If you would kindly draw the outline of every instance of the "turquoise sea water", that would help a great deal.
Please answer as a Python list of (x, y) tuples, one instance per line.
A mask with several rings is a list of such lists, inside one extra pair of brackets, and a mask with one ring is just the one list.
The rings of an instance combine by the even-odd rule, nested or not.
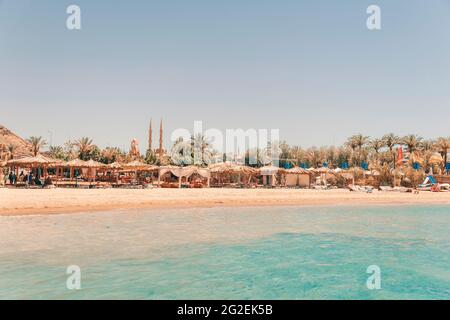
[[(0, 299), (267, 299), (450, 299), (450, 207), (389, 206), (385, 207), (282, 207), (260, 208), (219, 208), (155, 211), (107, 212), (48, 216), (14, 217), (0, 217)], [(77, 264), (81, 269), (81, 290), (67, 290), (66, 285), (66, 267)], [(371, 264), (381, 268), (381, 290), (369, 290), (365, 284), (369, 275), (366, 271)]]

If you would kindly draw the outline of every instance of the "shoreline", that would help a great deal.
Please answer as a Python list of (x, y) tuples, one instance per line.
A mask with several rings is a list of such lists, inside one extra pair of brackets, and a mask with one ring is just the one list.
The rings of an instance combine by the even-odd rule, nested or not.
[(417, 194), (394, 192), (382, 192), (376, 191), (369, 193), (352, 192), (343, 189), (321, 190), (297, 189), (140, 189), (40, 189), (0, 189), (0, 216), (22, 216), (87, 213), (116, 210), (205, 208), (222, 207), (311, 206), (328, 206), (332, 205), (343, 206), (402, 205), (450, 205), (450, 192), (440, 193), (422, 192)]

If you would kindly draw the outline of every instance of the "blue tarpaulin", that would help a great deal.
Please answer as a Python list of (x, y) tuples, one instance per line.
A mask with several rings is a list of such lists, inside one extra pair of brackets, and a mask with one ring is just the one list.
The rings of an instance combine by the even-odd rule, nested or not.
[(349, 167), (348, 163), (346, 162), (345, 162), (341, 164), (341, 169), (348, 169)]
[(308, 168), (307, 164), (305, 163), (301, 163), (300, 166), (301, 168), (306, 169)]
[(284, 165), (284, 169), (290, 169), (294, 166), (290, 163), (285, 163)]
[(421, 167), (419, 163), (415, 162), (414, 164), (413, 162), (413, 169), (415, 170), (419, 170)]
[(450, 163), (446, 163), (446, 171), (450, 171)]
[(368, 164), (364, 162), (361, 163), (361, 168), (365, 169), (363, 170), (368, 170)]

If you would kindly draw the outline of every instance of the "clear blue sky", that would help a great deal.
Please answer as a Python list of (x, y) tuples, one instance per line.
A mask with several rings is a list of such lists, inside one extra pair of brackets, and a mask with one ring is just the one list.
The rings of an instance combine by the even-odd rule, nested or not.
[[(114, 145), (128, 148), (130, 140), (135, 137), (145, 146), (148, 121), (152, 117), (156, 126), (162, 116), (165, 120), (167, 141), (171, 130), (178, 128), (192, 128), (194, 120), (203, 120), (205, 128), (280, 128), (281, 137), (290, 143), (304, 146), (341, 144), (347, 136), (360, 132), (373, 137), (391, 131), (401, 134), (416, 133), (425, 137), (450, 136), (450, 0), (348, 0), (344, 1), (328, 0), (229, 0), (225, 1), (201, 0), (118, 1), (82, 0), (64, 1), (42, 0), (0, 0), (0, 122), (22, 136), (41, 135), (49, 139), (49, 131), (53, 132), (53, 144), (61, 144), (68, 139), (89, 136), (101, 146)], [(374, 32), (366, 29), (366, 7), (371, 4), (380, 5), (382, 12), (382, 30)], [(66, 30), (66, 7), (70, 4), (80, 5), (82, 12), (82, 31)]]

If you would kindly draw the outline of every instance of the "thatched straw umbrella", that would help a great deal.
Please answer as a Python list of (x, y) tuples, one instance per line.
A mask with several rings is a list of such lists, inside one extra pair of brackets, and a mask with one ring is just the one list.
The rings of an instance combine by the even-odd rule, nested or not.
[(59, 160), (54, 159), (46, 157), (40, 154), (39, 155), (32, 157), (27, 157), (18, 159), (14, 159), (10, 160), (7, 162), (7, 166), (16, 168), (16, 175), (18, 175), (18, 169), (21, 168), (27, 168), (32, 169), (39, 168), (43, 168), (44, 176), (45, 178), (47, 175), (46, 169), (51, 165), (55, 164), (59, 162)]
[(213, 173), (223, 173), (231, 171), (233, 166), (231, 163), (225, 162), (220, 162), (222, 163), (217, 163), (209, 165), (210, 172)]
[(210, 187), (210, 174), (211, 172), (209, 168), (201, 168), (194, 166), (181, 167), (171, 166), (165, 166), (159, 168), (159, 174), (158, 185), (161, 181), (161, 177), (165, 174), (170, 172), (173, 175), (178, 178), (178, 186), (181, 187), (182, 181), (182, 177), (187, 179), (193, 175), (193, 174), (197, 174), (203, 178), (207, 179), (207, 186)]
[[(74, 173), (75, 169), (90, 169), (92, 173), (96, 174), (96, 170), (105, 166), (105, 165), (99, 162), (92, 160), (86, 161), (79, 159), (74, 159), (62, 165), (65, 167), (69, 167), (70, 169), (70, 179), (72, 180), (74, 177)], [(95, 176), (94, 179), (95, 181)]]
[(250, 181), (252, 176), (256, 176), (259, 172), (259, 170), (248, 166), (231, 163), (227, 162), (222, 162), (224, 163), (220, 163), (209, 165), (209, 169), (212, 174), (216, 174), (220, 184), (221, 178), (221, 176), (226, 175), (238, 174), (239, 176), (239, 181), (241, 181), (241, 175), (245, 175), (249, 176), (249, 183)]
[(139, 177), (139, 172), (156, 172), (160, 169), (159, 168), (158, 166), (150, 165), (140, 161), (137, 160), (127, 163), (122, 166), (121, 172), (133, 172), (137, 181)]
[(122, 164), (118, 162), (116, 162), (106, 165), (107, 168), (114, 170), (118, 170), (123, 169), (123, 164)]
[(123, 170), (134, 171), (148, 171), (157, 170), (158, 167), (156, 166), (149, 165), (143, 162), (137, 160), (124, 164), (123, 166)]

